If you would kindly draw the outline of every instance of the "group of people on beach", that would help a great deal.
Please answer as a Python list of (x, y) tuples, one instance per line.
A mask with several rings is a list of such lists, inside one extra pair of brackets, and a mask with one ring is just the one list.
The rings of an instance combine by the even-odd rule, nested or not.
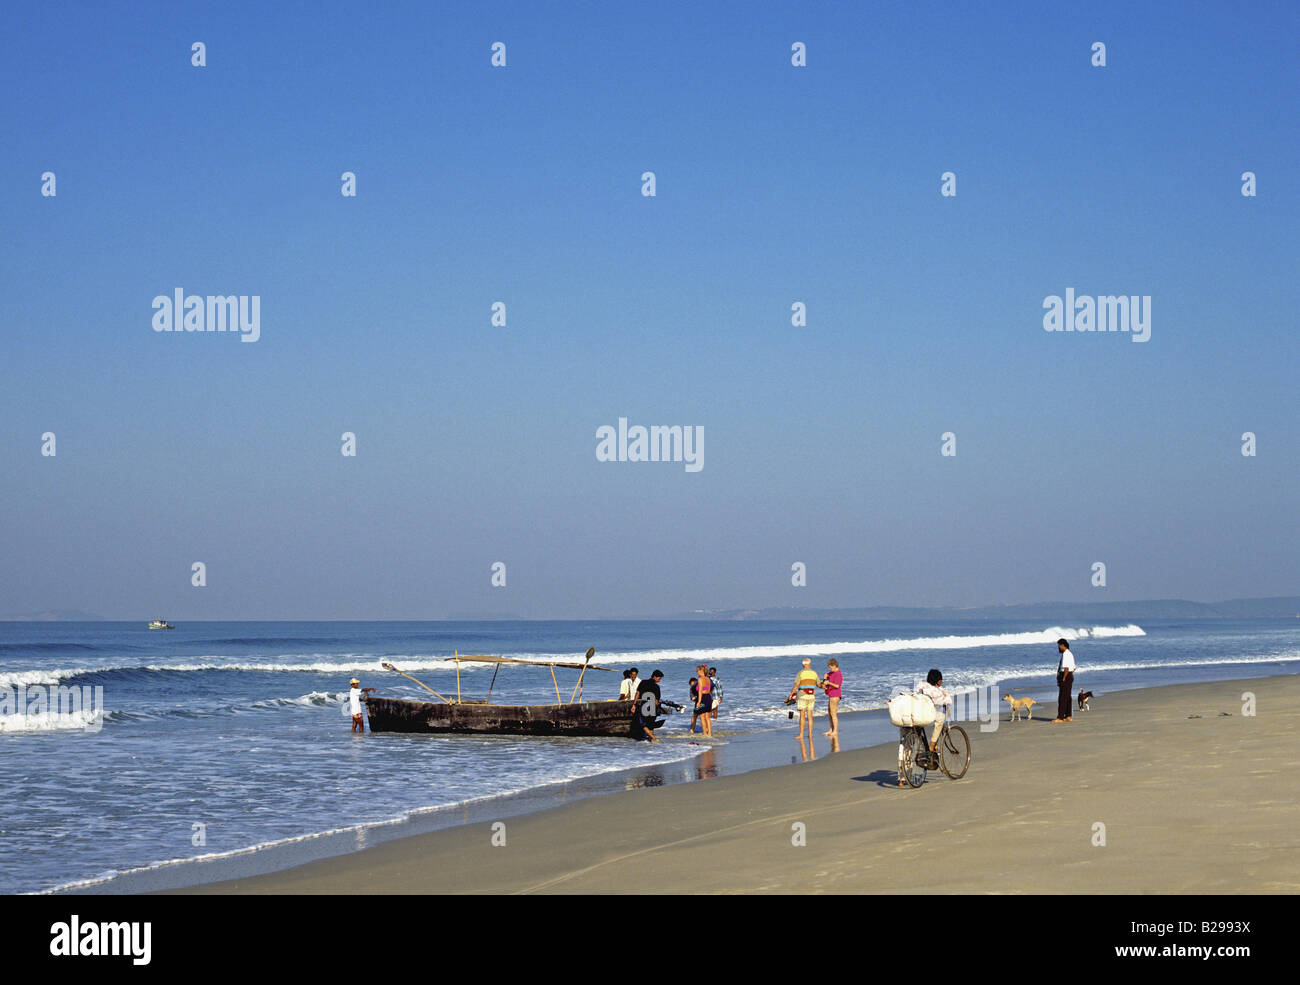
[[(816, 692), (821, 689), (827, 696), (830, 728), (822, 734), (834, 740), (838, 740), (838, 706), (842, 696), (843, 674), (836, 659), (831, 657), (827, 663), (827, 674), (823, 677), (811, 668), (811, 660), (806, 658), (785, 703), (797, 705), (800, 717), (800, 743), (812, 741)], [(662, 724), (659, 718), (663, 707), (684, 711), (683, 706), (663, 699), (660, 684), (663, 678), (663, 671), (655, 670), (648, 681), (641, 679), (637, 667), (625, 669), (618, 699), (635, 702), (633, 737), (655, 742), (654, 730)], [(698, 723), (704, 737), (711, 737), (722, 701), (723, 691), (717, 668), (701, 664), (696, 666), (696, 675), (688, 680), (692, 714), (689, 730), (694, 735)]]
[(828, 699), (828, 713), (830, 728), (822, 734), (831, 739), (833, 753), (838, 751), (838, 706), (842, 695), (843, 675), (836, 658), (827, 659), (827, 674), (822, 678), (811, 668), (811, 658), (803, 658), (801, 669), (798, 673), (785, 703), (795, 704), (799, 714), (799, 725), (798, 738), (805, 760), (816, 755), (813, 739), (813, 723), (815, 714), (816, 694), (819, 689), (825, 691)]
[(794, 703), (799, 713), (799, 733), (802, 742), (805, 731), (810, 742), (812, 737), (816, 693), (819, 689), (825, 691), (828, 701), (828, 714), (830, 727), (823, 735), (833, 738), (838, 737), (838, 705), (842, 695), (843, 675), (836, 658), (828, 659), (826, 677), (820, 677), (811, 667), (811, 659), (805, 657), (785, 704)]
[[(638, 668), (632, 667), (624, 671), (618, 699), (635, 702), (633, 729), (634, 737), (652, 742), (658, 741), (653, 732), (662, 723), (659, 718), (662, 706), (682, 712), (684, 706), (663, 699), (660, 684), (664, 676), (661, 670), (655, 670), (648, 681), (640, 679)], [(696, 667), (697, 676), (690, 678), (689, 684), (692, 715), (689, 731), (694, 734), (698, 723), (704, 737), (710, 737), (722, 703), (723, 691), (717, 668), (701, 664)]]
[[(822, 735), (838, 740), (838, 706), (842, 696), (843, 676), (837, 659), (829, 658), (824, 678), (811, 668), (811, 659), (805, 658), (787, 699), (786, 704), (796, 704), (800, 716), (799, 733), (801, 742), (812, 742), (816, 692), (825, 691), (828, 701), (829, 728)], [(660, 686), (663, 676), (662, 671), (655, 670), (648, 681), (640, 678), (636, 666), (624, 670), (619, 699), (636, 702), (633, 731), (635, 737), (658, 742), (653, 732), (662, 722), (658, 720), (662, 707), (684, 710), (682, 706), (663, 699)], [(696, 675), (688, 680), (692, 714), (689, 730), (693, 735), (698, 723), (704, 736), (710, 738), (722, 701), (723, 691), (717, 668), (701, 664), (696, 666)], [(647, 693), (653, 700), (646, 701)]]
[[(838, 743), (838, 706), (842, 696), (844, 678), (837, 659), (833, 657), (827, 660), (827, 672), (823, 678), (811, 667), (811, 658), (804, 658), (785, 704), (795, 704), (799, 714), (799, 740), (806, 754), (812, 743), (816, 693), (823, 689), (828, 699), (829, 729), (822, 734)], [(683, 706), (663, 699), (660, 684), (664, 676), (661, 670), (655, 669), (649, 679), (640, 679), (638, 668), (632, 667), (624, 671), (618, 699), (634, 702), (633, 737), (655, 742), (654, 729), (660, 726), (663, 706), (682, 712)], [(689, 683), (692, 717), (689, 730), (693, 735), (699, 723), (704, 737), (710, 737), (721, 706), (723, 692), (717, 669), (700, 663)], [(932, 759), (937, 755), (937, 744), (947, 713), (954, 702), (943, 684), (943, 674), (933, 667), (916, 690), (933, 700), (936, 714), (929, 738), (929, 749)], [(1060, 658), (1057, 669), (1058, 703), (1057, 715), (1050, 724), (1072, 722), (1072, 693), (1076, 663), (1067, 641), (1063, 637), (1057, 641)], [(359, 679), (350, 680), (349, 698), (353, 732), (365, 732), (361, 704), (373, 688), (361, 689)], [(903, 770), (904, 743), (909, 728), (900, 729), (898, 785), (905, 785)]]

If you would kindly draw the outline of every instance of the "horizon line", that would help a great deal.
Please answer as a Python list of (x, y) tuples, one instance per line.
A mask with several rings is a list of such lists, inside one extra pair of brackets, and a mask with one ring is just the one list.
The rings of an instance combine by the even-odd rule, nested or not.
[[(795, 606), (773, 605), (757, 607), (708, 608), (658, 614), (547, 617), (482, 613), (419, 617), (385, 618), (314, 617), (269, 619), (211, 618), (181, 618), (185, 623), (362, 623), (499, 622), (601, 622), (707, 620), (715, 616), (721, 621), (737, 621), (726, 617), (747, 613), (755, 614), (777, 612), (832, 614), (837, 612), (854, 613), (889, 610), (954, 613), (1049, 606), (1072, 607), (1087, 607), (1164, 604), (1178, 604), (1209, 607), (1244, 602), (1300, 602), (1300, 594), (1227, 598), (1208, 601), (1183, 598), (1158, 598), (1082, 601), (1052, 600), (971, 605), (931, 605), (877, 604), (857, 606)], [(0, 618), (0, 623), (65, 622), (133, 623), (150, 620), (144, 617), (105, 618), (93, 613), (75, 615), (71, 618), (50, 618), (38, 613), (29, 615), (7, 615)], [(67, 610), (48, 610), (52, 614)]]

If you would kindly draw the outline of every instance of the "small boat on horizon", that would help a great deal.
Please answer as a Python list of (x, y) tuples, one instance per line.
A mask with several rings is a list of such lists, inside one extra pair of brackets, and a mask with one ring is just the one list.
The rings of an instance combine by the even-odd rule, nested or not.
[(171, 624), (159, 619), (154, 619), (148, 625), (149, 630), (174, 629), (174, 625)]
[[(613, 668), (590, 665), (595, 647), (588, 649), (585, 662), (545, 662), (480, 655), (453, 657), (457, 672), (457, 692), (455, 698), (446, 697), (385, 662), (383, 666), (413, 681), (431, 692), (439, 701), (418, 701), (367, 695), (365, 700), (371, 732), (497, 734), (513, 735), (630, 737), (634, 712), (633, 702), (625, 700), (582, 701), (583, 677), (587, 670), (614, 672)], [(491, 703), (491, 692), (500, 669), (505, 663), (550, 668), (557, 699), (555, 704), (508, 705)], [(460, 666), (461, 662), (497, 664), (485, 699), (462, 698), (460, 687)], [(563, 700), (555, 673), (555, 667), (580, 669), (579, 679), (568, 702)]]

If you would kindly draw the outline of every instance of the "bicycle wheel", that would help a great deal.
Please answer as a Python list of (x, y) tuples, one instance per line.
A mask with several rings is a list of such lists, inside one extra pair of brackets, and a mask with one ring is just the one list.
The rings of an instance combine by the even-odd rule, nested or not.
[(967, 771), (970, 760), (970, 744), (967, 734), (961, 726), (950, 726), (945, 732), (938, 745), (941, 769), (951, 779), (960, 779)]
[(904, 775), (909, 785), (914, 788), (919, 788), (925, 781), (927, 769), (923, 764), (927, 761), (928, 748), (924, 740), (916, 732), (911, 732), (904, 746)]

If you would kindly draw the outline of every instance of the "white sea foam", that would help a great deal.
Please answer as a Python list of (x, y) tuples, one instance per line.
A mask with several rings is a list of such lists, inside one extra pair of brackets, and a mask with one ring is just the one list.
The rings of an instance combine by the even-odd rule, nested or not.
[(443, 803), (412, 808), (395, 817), (269, 840), (240, 848), (221, 852), (209, 852), (189, 857), (180, 857), (122, 870), (109, 870), (91, 878), (68, 882), (45, 889), (32, 891), (26, 895), (46, 895), (85, 889), (105, 884), (117, 878), (189, 864), (255, 854), (262, 851), (341, 834), (353, 834), (357, 837), (356, 850), (367, 847), (368, 835), (371, 831), (407, 822), (419, 816), (455, 809), (462, 810), (467, 806), (560, 785), (599, 775), (623, 771), (641, 766), (665, 766), (695, 758), (702, 750), (697, 746), (679, 746), (663, 742), (641, 747), (646, 755), (643, 760), (635, 764), (618, 763), (575, 769), (562, 775), (549, 777), (541, 784), (522, 782), (508, 788)]
[(104, 721), (111, 713), (98, 708), (61, 713), (17, 714), (0, 716), (0, 734), (13, 733), (67, 731), (97, 731)]
[[(996, 634), (900, 638), (851, 642), (817, 642), (762, 646), (748, 645), (710, 648), (604, 652), (595, 659), (599, 663), (690, 661), (712, 663), (744, 659), (831, 656), (922, 650), (958, 650), (996, 646), (1053, 644), (1059, 637), (1071, 640), (1094, 638), (1138, 637), (1147, 635), (1139, 625), (1068, 628), (1056, 626), (1038, 631)], [(130, 664), (95, 667), (43, 669), (0, 672), (0, 687), (57, 682), (78, 676), (126, 671), (160, 672), (363, 673), (386, 675), (382, 662), (394, 663), (402, 671), (447, 670), (457, 667), (454, 658), (429, 655), (396, 655), (346, 654), (328, 660), (317, 654), (302, 662), (230, 662), (217, 655), (199, 657), (190, 662), (171, 664)], [(536, 653), (520, 652), (503, 655), (530, 662), (575, 661), (573, 653)], [(490, 668), (492, 664), (461, 664), (461, 673)]]
[[(340, 704), (346, 700), (348, 696), (346, 692), (331, 693), (314, 691), (308, 694), (295, 698), (275, 698), (252, 702), (248, 707), (252, 708), (269, 709), (288, 707), (323, 707)], [(238, 706), (229, 706), (233, 708)]]
[[(359, 658), (341, 658), (337, 661), (316, 660), (302, 663), (258, 663), (214, 662), (196, 662), (172, 664), (125, 664), (94, 667), (35, 669), (0, 672), (0, 688), (18, 686), (55, 683), (82, 676), (129, 671), (164, 673), (231, 672), (293, 673), (306, 672), (335, 674), (366, 673), (385, 676), (390, 673), (381, 666), (381, 662), (402, 659), (389, 657), (363, 657)], [(426, 658), (401, 663), (399, 670), (442, 670), (455, 668), (454, 660), (441, 658)], [(469, 670), (469, 665), (464, 665), (461, 672)]]
[(681, 660), (709, 663), (751, 658), (835, 656), (920, 650), (957, 650), (996, 646), (1051, 644), (1061, 637), (1070, 640), (1111, 637), (1138, 637), (1147, 635), (1140, 626), (1130, 624), (1125, 626), (1071, 628), (1053, 627), (1038, 631), (999, 634), (901, 638), (852, 642), (803, 643), (784, 645), (720, 647), (716, 648), (614, 652), (602, 653), (599, 659), (616, 662), (634, 659), (647, 662)]
[[(1171, 668), (1229, 665), (1243, 665), (1300, 662), (1300, 653), (1290, 652), (1289, 653), (1235, 658), (1229, 657), (1208, 658), (1189, 660), (1153, 661), (1145, 663), (1125, 663), (1121, 662), (1099, 663), (1083, 663), (1078, 668), (1076, 676), (1081, 677), (1090, 671), (1139, 670), (1160, 670)], [(1023, 670), (1017, 674), (1009, 673), (1006, 676), (1024, 676)]]
[[(1102, 626), (1094, 627), (1090, 630), (1086, 629), (1079, 630), (1080, 638), (1098, 638), (1142, 636), (1146, 633), (1133, 623), (1122, 627), (1112, 627)], [(1074, 638), (1068, 636), (1065, 638)]]
[(0, 689), (7, 689), (32, 685), (51, 684), (95, 671), (84, 668), (50, 668), (48, 669), (34, 669), (0, 672)]

